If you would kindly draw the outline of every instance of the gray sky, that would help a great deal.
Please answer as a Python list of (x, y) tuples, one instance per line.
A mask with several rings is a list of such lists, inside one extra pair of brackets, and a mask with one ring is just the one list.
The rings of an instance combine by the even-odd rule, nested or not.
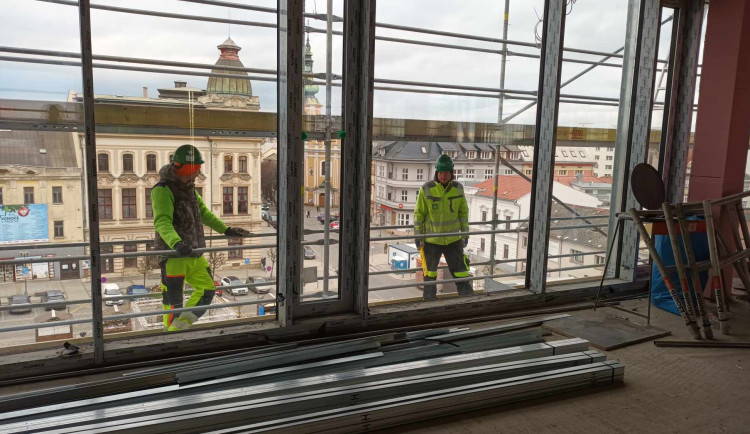
[[(213, 64), (218, 58), (217, 45), (225, 40), (230, 30), (226, 24), (179, 20), (94, 10), (92, 14), (93, 53)], [(499, 86), (500, 55), (377, 41), (376, 45), (375, 76), (381, 78), (488, 87)], [(378, 0), (377, 18), (380, 22), (499, 38), (502, 34), (503, 2), (498, 0)], [(77, 8), (28, 0), (0, 0), (0, 45), (18, 47), (79, 52)], [(484, 122), (497, 122), (497, 99), (376, 91), (373, 114), (379, 117), (437, 119)], [(624, 45), (627, 0), (577, 0), (566, 18), (565, 46), (611, 52)], [(2, 62), (0, 66), (0, 98), (47, 100), (63, 100), (68, 90), (81, 91), (80, 69), (72, 67)], [(151, 96), (156, 96), (158, 87), (171, 87), (174, 80), (187, 80), (189, 85), (205, 88), (207, 78), (202, 77), (97, 69), (95, 73), (95, 93), (140, 96), (142, 86), (148, 86)], [(276, 29), (231, 25), (231, 38), (242, 47), (240, 58), (246, 67), (276, 69)], [(98, 4), (227, 18), (230, 9), (173, 0), (97, 0)], [(542, 13), (543, 0), (511, 0), (508, 39), (535, 43), (535, 28)], [(564, 89), (562, 93), (612, 97), (620, 97), (620, 68), (600, 67)], [(560, 108), (560, 125), (610, 127), (616, 125), (616, 107), (564, 104)], [(505, 88), (534, 91), (537, 87), (539, 59), (508, 57)], [(497, 44), (384, 29), (378, 29), (378, 35), (496, 49), (502, 48)], [(253, 90), (260, 98), (262, 111), (276, 111), (275, 83), (253, 81)], [(310, 38), (317, 72), (325, 71), (325, 35), (313, 33)], [(274, 14), (232, 9), (230, 18), (273, 23)], [(342, 37), (334, 37), (333, 72), (341, 75)], [(325, 13), (326, 0), (306, 1), (307, 12)], [(563, 80), (584, 69), (586, 65), (567, 63), (563, 65)], [(505, 100), (505, 116), (514, 112), (528, 101)], [(277, 2), (268, 0), (233, 0), (239, 3), (275, 7)], [(512, 122), (534, 123), (535, 110), (531, 109)], [(334, 114), (340, 113), (340, 92), (335, 88), (332, 94)], [(538, 54), (540, 50), (509, 45), (509, 50)], [(597, 60), (599, 56), (566, 53), (565, 57)], [(334, 14), (343, 15), (343, 0), (334, 0)], [(325, 22), (310, 20), (311, 27), (324, 28)], [(322, 86), (317, 98), (325, 102), (325, 92)]]

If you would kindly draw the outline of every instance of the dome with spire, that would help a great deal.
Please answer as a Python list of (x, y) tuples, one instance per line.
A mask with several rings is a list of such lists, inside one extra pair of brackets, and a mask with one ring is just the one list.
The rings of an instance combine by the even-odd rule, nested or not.
[(249, 78), (242, 78), (248, 76), (247, 72), (221, 68), (227, 66), (244, 68), (244, 64), (240, 61), (238, 53), (242, 49), (231, 38), (227, 38), (223, 43), (217, 46), (220, 51), (220, 56), (215, 64), (218, 68), (214, 68), (211, 72), (217, 74), (237, 76), (237, 78), (231, 77), (222, 77), (213, 76), (209, 77), (206, 89), (207, 94), (222, 95), (229, 95), (252, 96), (252, 86)]
[[(305, 97), (304, 102), (307, 114), (319, 114), (321, 105), (316, 96), (319, 90), (319, 86), (313, 83), (313, 77), (308, 75), (304, 79), (305, 84), (304, 87), (304, 93)], [(304, 74), (313, 74), (313, 66), (312, 53), (309, 38), (309, 34), (308, 32), (305, 46), (304, 57)]]

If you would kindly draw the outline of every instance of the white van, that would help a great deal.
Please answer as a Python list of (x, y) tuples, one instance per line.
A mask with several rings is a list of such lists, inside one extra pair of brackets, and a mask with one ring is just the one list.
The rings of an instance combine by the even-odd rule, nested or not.
[(118, 285), (114, 283), (102, 283), (102, 294), (106, 305), (110, 306), (115, 304), (120, 305), (124, 304), (125, 300), (123, 299), (117, 299), (113, 300), (107, 298), (121, 296), (123, 295)]

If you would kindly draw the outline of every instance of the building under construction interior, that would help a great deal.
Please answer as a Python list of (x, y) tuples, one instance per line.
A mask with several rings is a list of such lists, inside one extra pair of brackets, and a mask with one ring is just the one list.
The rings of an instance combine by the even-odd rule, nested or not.
[[(750, 385), (750, 227), (750, 2), (742, 0), (379, 0), (4, 0), (0, 12), (0, 432), (244, 433), (249, 432), (347, 433), (384, 430), (402, 433), (679, 432), (742, 433), (750, 431), (745, 403)], [(203, 213), (205, 246), (191, 251), (211, 289), (190, 274), (168, 271), (182, 240), (170, 251), (155, 231), (157, 188), (184, 162), (175, 150), (188, 143), (205, 161), (190, 175)], [(441, 232), (442, 223), (418, 224), (419, 202), (439, 180), (435, 161), (450, 156), (453, 180), (468, 213), (468, 230)], [(464, 272), (446, 258), (430, 271), (423, 246), (435, 235), (463, 241)]]

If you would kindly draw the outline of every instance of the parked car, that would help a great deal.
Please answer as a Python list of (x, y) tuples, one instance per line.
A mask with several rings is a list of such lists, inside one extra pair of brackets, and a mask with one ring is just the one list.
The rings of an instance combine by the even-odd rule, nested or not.
[[(63, 292), (58, 290), (47, 290), (41, 297), (41, 303), (48, 303), (61, 302), (65, 300)], [(51, 309), (60, 310), (65, 310), (67, 305), (61, 304), (57, 305), (45, 306), (45, 310), (53, 310)]]
[(276, 229), (278, 229), (278, 223), (277, 216), (273, 215), (270, 217), (271, 219), (269, 222), (272, 227)]
[(265, 209), (261, 212), (262, 221), (263, 220), (269, 222), (271, 218), (271, 214), (269, 210)]
[[(131, 285), (127, 287), (126, 292), (127, 295), (137, 295), (146, 296), (150, 293), (146, 287), (142, 285)], [(147, 297), (142, 297), (145, 298), (149, 298)]]
[(262, 203), (261, 208), (262, 206), (262, 210), (266, 211), (270, 210), (270, 205), (266, 203)]
[(245, 283), (252, 284), (262, 284), (260, 285), (251, 287), (252, 291), (259, 294), (269, 293), (271, 289), (270, 285), (261, 285), (269, 282), (265, 279), (260, 277), (249, 277)]
[(32, 312), (31, 302), (29, 296), (25, 294), (16, 294), (9, 297), (9, 301), (11, 306), (17, 306), (10, 309), (9, 312), (12, 314), (17, 314), (28, 313)]
[[(325, 213), (319, 213), (317, 217), (317, 220), (322, 224), (324, 224), (325, 220)], [(329, 220), (330, 221), (340, 220), (339, 219), (339, 214), (337, 213), (335, 214), (330, 215)]]
[[(228, 276), (223, 278), (222, 278), (221, 282), (222, 286), (227, 286), (240, 285), (244, 283), (241, 280), (235, 276)], [(248, 287), (238, 287), (237, 288), (233, 288), (225, 289), (232, 295), (244, 295), (248, 294)]]
[(337, 220), (330, 222), (330, 230), (334, 231), (338, 231), (339, 229), (339, 221)]
[[(219, 288), (217, 288), (215, 291), (215, 295), (219, 296), (223, 296), (223, 290)], [(221, 285), (219, 281), (214, 281), (215, 288), (216, 287), (218, 287)]]
[(305, 245), (307, 246), (304, 246), (304, 259), (314, 259), (316, 258), (316, 254), (314, 250), (309, 246)]
[(119, 287), (116, 283), (103, 283), (102, 286), (103, 297), (105, 301), (105, 305), (111, 306), (114, 305), (120, 305), (124, 304), (125, 300), (123, 299), (118, 299), (112, 300), (111, 297), (118, 297), (123, 295)]

